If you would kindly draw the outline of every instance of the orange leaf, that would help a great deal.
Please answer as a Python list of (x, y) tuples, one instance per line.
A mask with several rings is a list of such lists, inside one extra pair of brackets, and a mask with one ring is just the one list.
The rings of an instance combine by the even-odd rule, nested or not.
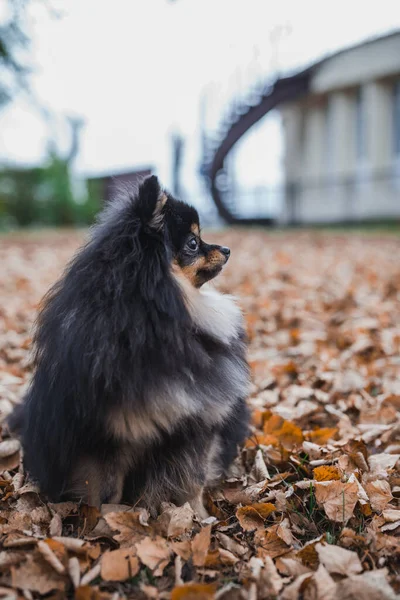
[(318, 428), (314, 430), (309, 432), (308, 432), (306, 436), (309, 441), (321, 445), (325, 444), (337, 434), (338, 430), (337, 428)]
[(257, 503), (252, 505), (238, 508), (236, 512), (236, 516), (242, 528), (246, 531), (251, 531), (264, 528), (264, 519), (277, 508), (271, 503)]
[(318, 481), (340, 480), (341, 476), (338, 468), (333, 466), (320, 466), (313, 469), (314, 478)]
[(264, 433), (269, 434), (274, 437), (268, 442), (274, 445), (273, 438), (276, 440), (275, 445), (281, 445), (290, 451), (295, 446), (300, 445), (304, 439), (301, 429), (293, 423), (284, 419), (278, 415), (272, 415), (264, 424)]
[(271, 513), (277, 510), (275, 505), (271, 503), (255, 503), (251, 505), (264, 519), (268, 517)]
[(192, 542), (193, 564), (196, 566), (204, 566), (208, 553), (211, 540), (211, 525), (205, 527), (193, 538)]
[(172, 591), (171, 600), (213, 600), (217, 586), (216, 584), (204, 584), (191, 583), (176, 587)]

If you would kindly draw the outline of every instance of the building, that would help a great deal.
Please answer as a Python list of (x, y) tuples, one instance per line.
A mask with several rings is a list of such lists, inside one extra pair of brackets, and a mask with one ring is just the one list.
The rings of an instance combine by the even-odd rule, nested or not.
[(281, 221), (295, 223), (326, 222), (344, 222), (400, 218), (400, 32), (378, 39), (372, 40), (338, 53), (322, 61), (312, 69), (308, 93), (303, 97), (283, 104), (280, 109), (283, 118), (286, 192)]
[(229, 183), (230, 152), (247, 131), (273, 109), (277, 109), (282, 117), (284, 144), (284, 185), (280, 191), (273, 190), (281, 200), (280, 222), (284, 224), (328, 223), (392, 219), (400, 219), (400, 30), (382, 37), (370, 40), (331, 55), (301, 71), (266, 82), (255, 98), (254, 90), (245, 98), (232, 104), (234, 108), (223, 119), (217, 135), (205, 136), (201, 169), (220, 215), (230, 223), (267, 223), (271, 221), (262, 209), (249, 220), (234, 201), (234, 195)]
[(104, 202), (106, 203), (112, 199), (118, 191), (127, 186), (136, 185), (140, 183), (144, 178), (152, 174), (154, 169), (150, 167), (135, 170), (120, 172), (111, 172), (99, 175), (87, 177), (88, 194), (91, 199), (99, 202), (100, 203)]

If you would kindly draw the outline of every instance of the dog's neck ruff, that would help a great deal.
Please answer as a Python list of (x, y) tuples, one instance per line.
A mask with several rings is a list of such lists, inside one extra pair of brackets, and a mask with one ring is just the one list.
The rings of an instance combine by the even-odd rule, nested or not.
[(224, 294), (209, 286), (205, 285), (200, 290), (193, 287), (185, 277), (180, 275), (175, 276), (184, 295), (186, 305), (193, 322), (198, 331), (211, 336), (221, 342), (227, 344), (239, 336), (243, 328), (243, 315), (233, 296)]

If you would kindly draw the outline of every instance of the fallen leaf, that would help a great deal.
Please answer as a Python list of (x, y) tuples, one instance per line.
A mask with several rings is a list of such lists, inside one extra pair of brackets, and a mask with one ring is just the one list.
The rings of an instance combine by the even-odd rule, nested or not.
[[(44, 540), (46, 541), (39, 540), (37, 546), (38, 549), (42, 556), (55, 571), (60, 574), (63, 574), (67, 571), (60, 558), (66, 558), (65, 549), (63, 545), (58, 542), (51, 540)], [(59, 548), (58, 557), (54, 550), (58, 547)]]
[(167, 537), (178, 537), (190, 530), (193, 526), (194, 512), (189, 503), (187, 503), (180, 507), (173, 506), (165, 509), (159, 519), (159, 520), (163, 518), (167, 521)]
[(215, 535), (223, 547), (239, 557), (244, 557), (248, 554), (249, 550), (244, 546), (235, 540), (228, 536), (219, 532)]
[(189, 583), (184, 585), (176, 587), (172, 590), (171, 596), (171, 600), (213, 600), (215, 597), (215, 592), (218, 587), (214, 584), (205, 584)]
[(193, 564), (196, 566), (204, 566), (208, 553), (210, 545), (211, 539), (211, 525), (208, 525), (201, 530), (193, 539), (191, 544), (193, 556)]
[(152, 570), (155, 576), (162, 576), (164, 568), (165, 568), (171, 559), (171, 551), (167, 541), (160, 536), (156, 536), (155, 538), (146, 537), (136, 544), (136, 552), (141, 562)]
[(400, 520), (400, 511), (399, 509), (395, 509), (387, 508), (387, 509), (383, 511), (382, 515), (386, 522), (395, 522), (399, 520)]
[(66, 577), (56, 572), (39, 554), (27, 554), (27, 560), (17, 567), (11, 567), (11, 585), (13, 587), (32, 592), (37, 592), (41, 594), (46, 594), (54, 590), (64, 590), (67, 582)]
[(368, 462), (371, 472), (377, 474), (382, 473), (386, 475), (388, 470), (393, 469), (400, 457), (400, 454), (393, 454), (381, 453), (372, 455), (368, 458)]
[(185, 540), (181, 541), (172, 541), (170, 542), (170, 546), (174, 553), (181, 557), (182, 559), (187, 560), (190, 558), (191, 554), (191, 544), (190, 540)]
[(352, 517), (358, 498), (357, 493), (358, 489), (356, 483), (343, 483), (339, 481), (334, 481), (330, 482), (320, 482), (315, 484), (315, 496), (319, 505), (323, 507), (328, 518), (334, 521), (346, 523)]
[(334, 439), (338, 432), (338, 429), (334, 427), (335, 428), (318, 428), (311, 431), (306, 434), (306, 438), (311, 442), (320, 445), (326, 444), (329, 440)]
[(110, 512), (103, 517), (111, 529), (119, 531), (120, 533), (114, 536), (121, 546), (126, 547), (132, 546), (135, 542), (140, 540), (143, 536), (149, 533), (150, 529), (147, 523), (149, 516), (148, 512), (144, 509), (140, 509), (133, 512)]
[(392, 497), (390, 486), (388, 482), (384, 480), (377, 480), (368, 482), (364, 486), (365, 490), (368, 496), (372, 509), (377, 512), (381, 512), (387, 507), (388, 503), (392, 500), (393, 496)]
[(136, 549), (132, 548), (131, 549), (126, 548), (115, 550), (103, 554), (101, 561), (101, 576), (104, 581), (125, 581), (130, 578), (135, 576), (139, 570), (139, 561), (136, 555)]
[(242, 528), (246, 531), (251, 531), (265, 527), (264, 526), (264, 519), (268, 517), (273, 512), (277, 509), (273, 503), (256, 503), (249, 506), (244, 506), (237, 509), (236, 516)]
[(356, 553), (335, 545), (323, 544), (320, 543), (316, 545), (316, 550), (318, 554), (320, 561), (325, 567), (329, 573), (333, 573), (343, 575), (345, 576), (354, 575), (362, 572), (363, 570), (359, 557)]
[(337, 598), (344, 600), (357, 600), (361, 598), (364, 600), (398, 600), (398, 596), (388, 582), (387, 577), (388, 573), (386, 569), (380, 569), (367, 572), (360, 575), (355, 575), (348, 577), (337, 584)]
[(269, 443), (273, 444), (281, 445), (288, 450), (292, 450), (294, 447), (302, 444), (304, 438), (301, 429), (293, 423), (284, 419), (277, 415), (272, 415), (264, 424), (264, 433), (270, 437)]
[(313, 469), (314, 478), (318, 481), (325, 481), (340, 480), (341, 476), (338, 468), (333, 466), (321, 466)]
[(274, 558), (285, 555), (289, 552), (291, 548), (287, 545), (277, 533), (277, 526), (276, 526), (270, 530), (264, 531), (257, 531), (255, 535), (255, 541), (258, 546), (258, 556), (262, 557), (269, 556), (272, 558)]

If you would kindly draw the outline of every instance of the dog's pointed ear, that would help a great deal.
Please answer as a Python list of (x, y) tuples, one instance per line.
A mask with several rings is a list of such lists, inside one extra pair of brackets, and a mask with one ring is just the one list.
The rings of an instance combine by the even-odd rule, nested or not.
[(152, 229), (159, 230), (162, 228), (164, 215), (163, 214), (163, 210), (167, 200), (167, 195), (162, 189), (156, 176), (152, 175), (144, 180), (139, 187), (136, 208), (138, 215), (144, 225), (146, 225)]

